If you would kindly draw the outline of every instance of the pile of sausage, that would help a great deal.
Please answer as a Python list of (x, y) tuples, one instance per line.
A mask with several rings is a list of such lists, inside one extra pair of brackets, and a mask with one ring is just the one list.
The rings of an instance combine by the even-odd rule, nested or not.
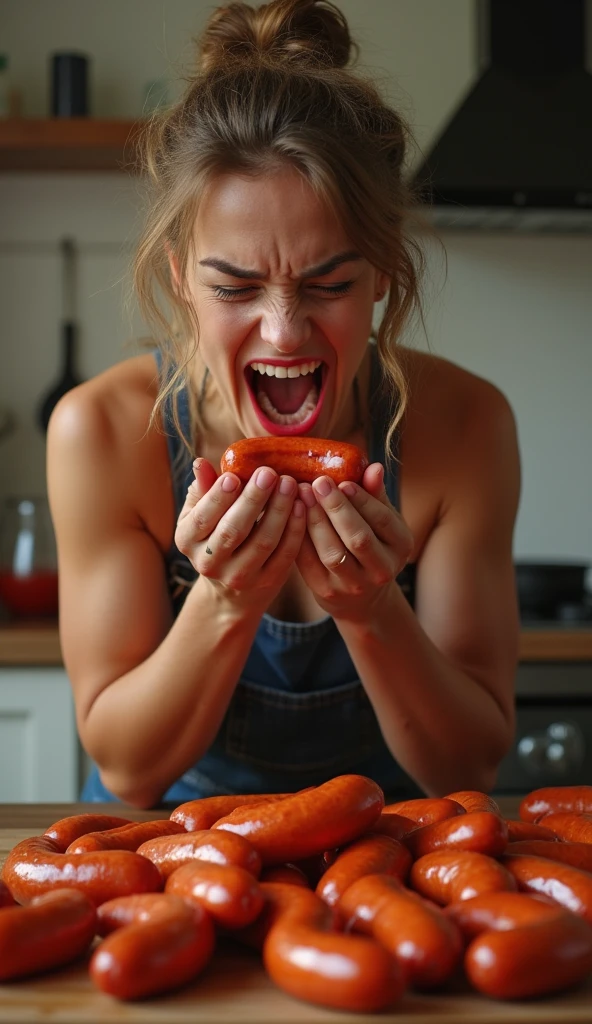
[(476, 791), (450, 793), (446, 798), (411, 800), (385, 806), (383, 791), (372, 779), (357, 775), (344, 775), (295, 794), (224, 796), (191, 801), (174, 809), (169, 819), (135, 823), (123, 818), (89, 814), (63, 818), (41, 835), (19, 842), (7, 856), (0, 884), (0, 982), (62, 966), (88, 953), (90, 978), (99, 989), (123, 1001), (153, 996), (192, 982), (208, 964), (221, 937), (230, 938), (259, 951), (265, 969), (277, 986), (294, 997), (328, 1007), (366, 1013), (394, 1007), (406, 989), (429, 991), (464, 978), (474, 990), (500, 1000), (542, 996), (579, 984), (592, 969), (592, 786), (538, 789), (521, 801), (519, 822), (505, 820), (493, 798)]

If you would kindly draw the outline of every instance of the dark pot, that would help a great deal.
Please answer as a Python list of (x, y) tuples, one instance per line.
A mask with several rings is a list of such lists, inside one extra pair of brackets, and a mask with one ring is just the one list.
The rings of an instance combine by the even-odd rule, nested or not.
[(577, 605), (584, 604), (586, 600), (585, 578), (590, 565), (586, 563), (554, 563), (516, 562), (515, 566), (518, 598), (521, 615), (528, 614), (541, 618), (553, 618), (561, 605)]

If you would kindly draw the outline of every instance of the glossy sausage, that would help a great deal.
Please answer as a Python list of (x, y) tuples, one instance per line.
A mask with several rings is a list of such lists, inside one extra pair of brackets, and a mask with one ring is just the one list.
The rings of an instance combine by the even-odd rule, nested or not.
[(369, 460), (361, 449), (349, 443), (316, 437), (261, 436), (239, 440), (227, 448), (221, 459), (221, 472), (231, 471), (246, 483), (259, 466), (268, 466), (280, 474), (289, 475), (299, 482), (311, 482), (320, 476), (327, 475), (337, 483), (348, 481), (360, 483)]
[(165, 879), (175, 870), (184, 864), (194, 861), (205, 861), (224, 865), (234, 864), (243, 868), (256, 877), (261, 873), (261, 858), (252, 845), (240, 835), (210, 830), (201, 830), (196, 832), (156, 838), (143, 843), (136, 852), (154, 864)]
[(252, 874), (239, 866), (208, 863), (203, 861), (184, 865), (176, 870), (168, 877), (165, 887), (165, 892), (178, 896), (187, 902), (201, 906), (208, 912), (217, 923), (227, 929), (236, 929), (246, 927), (255, 919), (263, 907), (263, 896), (260, 885)]
[(181, 824), (186, 831), (191, 832), (208, 829), (221, 818), (229, 814), (239, 806), (250, 805), (266, 802), (276, 802), (294, 794), (282, 793), (280, 794), (268, 794), (250, 795), (240, 794), (209, 797), (192, 800), (183, 803), (176, 807), (170, 815), (170, 820)]
[(592, 814), (578, 814), (570, 812), (554, 812), (545, 815), (541, 822), (545, 827), (550, 829), (558, 838), (564, 841), (585, 843), (592, 844)]
[(109, 830), (121, 826), (134, 824), (131, 820), (123, 817), (99, 814), (86, 813), (66, 817), (57, 821), (42, 834), (56, 842), (59, 852), (65, 852), (67, 848), (73, 841), (90, 832)]
[(469, 813), (477, 811), (487, 811), (497, 814), (501, 817), (501, 811), (496, 801), (489, 795), (477, 790), (468, 790), (464, 791), (458, 791), (447, 795), (447, 798), (458, 803)]
[(523, 841), (536, 840), (559, 841), (559, 837), (549, 829), (540, 824), (529, 822), (506, 819), (506, 823), (508, 827), (508, 842), (511, 843)]
[(493, 857), (498, 856), (506, 849), (508, 838), (508, 832), (505, 820), (492, 812), (484, 811), (476, 811), (421, 827), (407, 834), (403, 841), (415, 858), (443, 849), (463, 850), (481, 853)]
[(592, 786), (588, 785), (567, 787), (546, 787), (535, 790), (522, 799), (519, 808), (519, 817), (525, 821), (535, 821), (542, 816), (553, 812), (566, 811), (578, 814), (592, 813)]
[(592, 844), (583, 842), (559, 842), (543, 840), (524, 840), (526, 841), (512, 843), (507, 852), (512, 855), (523, 854), (548, 858), (554, 861), (570, 865), (585, 871), (592, 873)]
[(385, 805), (384, 814), (396, 814), (415, 821), (419, 825), (425, 825), (448, 819), (465, 813), (465, 809), (458, 803), (447, 798), (418, 798)]
[(264, 868), (261, 873), (260, 878), (260, 882), (282, 882), (282, 883), (299, 885), (306, 888), (311, 888), (307, 875), (298, 865), (288, 863), (281, 865), (277, 865)]
[(10, 891), (7, 886), (4, 882), (0, 881), (0, 909), (17, 905)]
[(472, 898), (483, 893), (498, 891), (516, 891), (518, 887), (516, 880), (510, 872), (495, 859), (480, 853), (464, 851), (440, 850), (424, 856), (415, 861), (411, 868), (409, 879), (410, 886), (425, 897), (440, 905)]
[(538, 997), (563, 990), (581, 982), (592, 969), (592, 928), (573, 914), (559, 910), (556, 914), (507, 931), (486, 931), (472, 941), (466, 952), (464, 960), (465, 973), (473, 987), (487, 996), (499, 999), (516, 999)]
[(547, 897), (516, 892), (491, 892), (465, 900), (449, 904), (443, 912), (457, 923), (466, 940), (471, 940), (486, 930), (509, 930), (553, 915), (558, 911), (556, 902)]
[(65, 887), (77, 889), (86, 894), (96, 906), (114, 897), (136, 893), (157, 891), (163, 887), (163, 879), (157, 868), (150, 861), (134, 852), (109, 850), (80, 854), (60, 853), (57, 841), (46, 836), (38, 836), (23, 840), (9, 852), (2, 871), (2, 877), (16, 900), (22, 904), (27, 904), (35, 897), (57, 888)]
[(343, 845), (361, 836), (379, 817), (384, 805), (384, 793), (372, 779), (359, 775), (344, 775), (336, 777), (308, 792), (296, 794), (274, 804), (260, 805), (255, 809), (247, 807), (238, 809), (216, 823), (212, 829), (233, 832), (246, 838), (258, 850), (265, 865), (303, 859)]
[(343, 849), (318, 882), (316, 892), (325, 902), (332, 906), (338, 904), (344, 892), (358, 879), (365, 875), (378, 873), (396, 876), (401, 882), (405, 880), (412, 862), (412, 857), (408, 849), (401, 843), (387, 836), (378, 834), (370, 834), (356, 840)]
[(460, 932), (455, 923), (437, 906), (408, 889), (397, 879), (385, 874), (369, 874), (362, 877), (346, 890), (338, 906), (346, 931), (356, 930), (373, 936), (398, 959), (403, 969), (408, 984), (418, 989), (429, 989), (441, 985), (451, 976), (460, 961), (463, 945)]
[(397, 840), (401, 840), (408, 833), (418, 827), (418, 822), (397, 813), (383, 811), (378, 819), (371, 827), (370, 831), (375, 834), (377, 833), (385, 835)]
[(532, 893), (541, 893), (550, 897), (563, 907), (582, 917), (592, 926), (592, 873), (542, 857), (519, 854), (514, 856), (510, 853), (501, 857), (503, 864), (515, 879), (520, 890)]
[(190, 905), (178, 897), (163, 892), (145, 902), (132, 896), (131, 901), (119, 901), (120, 907), (112, 905), (101, 911), (105, 916), (104, 928), (108, 928), (107, 917), (115, 929), (100, 944), (92, 955), (89, 967), (90, 978), (99, 989), (121, 1000), (130, 1000), (149, 997), (177, 988), (192, 981), (209, 962), (215, 947), (215, 929), (210, 916), (200, 907)]
[(137, 851), (138, 847), (149, 840), (157, 837), (185, 833), (184, 827), (179, 823), (165, 818), (153, 821), (134, 823), (103, 831), (88, 833), (73, 841), (66, 849), (66, 853), (81, 853), (99, 850), (126, 850)]
[(281, 888), (288, 891), (278, 896), (281, 905), (263, 943), (263, 964), (275, 984), (292, 996), (319, 1005), (361, 1013), (379, 1011), (395, 1003), (403, 993), (405, 983), (403, 973), (395, 958), (375, 940), (367, 937), (341, 934), (331, 930), (331, 909), (311, 891), (291, 885), (282, 886), (278, 883), (267, 883), (267, 899), (273, 902)]
[(83, 955), (89, 947), (96, 933), (96, 912), (94, 904), (83, 893), (73, 889), (64, 888), (39, 896), (28, 906), (6, 907), (0, 914), (0, 982), (46, 971), (68, 963)]

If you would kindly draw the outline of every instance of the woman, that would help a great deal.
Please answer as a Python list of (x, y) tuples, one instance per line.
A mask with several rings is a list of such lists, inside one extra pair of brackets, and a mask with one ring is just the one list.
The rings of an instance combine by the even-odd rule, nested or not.
[[(515, 422), (506, 400), (492, 385), (443, 360), (396, 345), (418, 298), (417, 253), (406, 232), (410, 203), (401, 176), (406, 140), (404, 125), (368, 82), (345, 69), (353, 47), (343, 14), (327, 0), (276, 0), (256, 10), (240, 3), (216, 10), (202, 35), (199, 70), (178, 106), (153, 125), (146, 144), (153, 194), (135, 268), (138, 296), (160, 339), (157, 350), (120, 363), (64, 396), (50, 420), (48, 458), (49, 492), (59, 551), (61, 642), (75, 697), (79, 734), (95, 766), (81, 796), (90, 800), (119, 800), (143, 808), (221, 793), (291, 791), (351, 772), (372, 776), (391, 798), (490, 787), (513, 735), (513, 688), (518, 632), (511, 541), (520, 489)], [(218, 468), (225, 448), (242, 436), (322, 436), (358, 444), (370, 457), (360, 486), (319, 477), (311, 486), (262, 466), (246, 484)], [(389, 296), (375, 345), (370, 339), (374, 305)]]

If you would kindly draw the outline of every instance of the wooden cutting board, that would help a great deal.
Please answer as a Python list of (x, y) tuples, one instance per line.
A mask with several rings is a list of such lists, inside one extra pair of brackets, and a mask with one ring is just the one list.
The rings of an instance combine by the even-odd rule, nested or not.
[[(87, 959), (74, 965), (30, 980), (0, 984), (0, 1024), (38, 1024), (50, 1021), (54, 1024), (197, 1024), (368, 1024), (538, 1024), (573, 1024), (577, 1022), (592, 1022), (592, 976), (578, 989), (557, 997), (519, 1003), (497, 1002), (475, 994), (461, 978), (435, 994), (407, 993), (390, 1011), (369, 1015), (327, 1010), (297, 1000), (282, 993), (267, 976), (256, 953), (225, 940), (220, 943), (212, 962), (194, 983), (175, 994), (136, 1003), (120, 1003), (95, 989), (88, 976)], [(12, 847), (23, 838), (43, 832), (51, 823), (66, 815), (91, 811), (117, 813), (134, 820), (168, 817), (170, 812), (139, 811), (102, 805), (67, 804), (63, 805), (0, 805), (0, 864)], [(516, 817), (517, 801), (499, 800), (502, 811), (509, 817)]]

